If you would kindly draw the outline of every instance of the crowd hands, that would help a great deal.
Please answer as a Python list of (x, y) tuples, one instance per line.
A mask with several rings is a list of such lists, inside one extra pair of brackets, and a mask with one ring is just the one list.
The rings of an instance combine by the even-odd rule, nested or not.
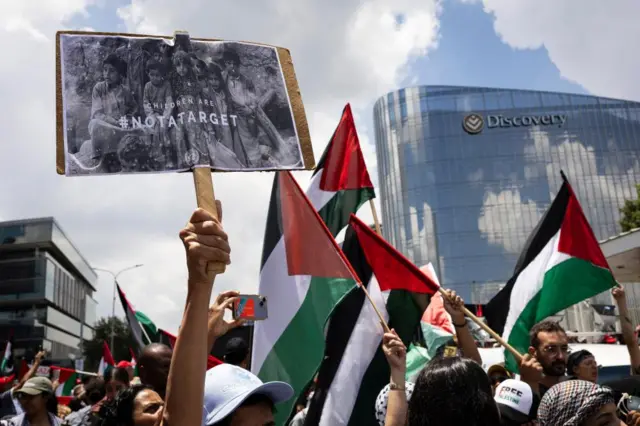
[[(585, 349), (571, 354), (567, 333), (554, 321), (542, 321), (530, 331), (530, 348), (518, 361), (518, 376), (509, 372), (503, 364), (492, 365), (485, 373), (476, 347), (467, 329), (462, 310), (463, 302), (454, 292), (446, 291), (445, 306), (456, 329), (458, 354), (438, 356), (431, 360), (420, 373), (413, 383), (406, 381), (406, 346), (393, 329), (383, 337), (383, 350), (391, 371), (389, 387), (378, 398), (384, 397), (382, 407), (376, 406), (380, 424), (388, 426), (441, 426), (450, 425), (485, 426), (640, 426), (640, 412), (629, 409), (631, 397), (613, 386), (598, 385), (598, 365), (593, 355)], [(637, 337), (629, 317), (623, 288), (617, 287), (611, 291), (619, 309), (623, 336), (630, 355), (631, 375), (640, 375), (640, 351)]]
[[(223, 364), (207, 370), (207, 357), (217, 339), (242, 324), (243, 320), (225, 320), (224, 314), (238, 298), (239, 292), (229, 291), (219, 294), (211, 306), (209, 304), (216, 275), (208, 266), (211, 262), (226, 266), (231, 263), (229, 242), (220, 219), (201, 209), (197, 209), (180, 235), (185, 248), (188, 271), (188, 292), (181, 326), (173, 349), (156, 342), (144, 348), (137, 358), (138, 377), (134, 377), (132, 366), (119, 366), (106, 370), (104, 376), (90, 376), (74, 388), (72, 402), (64, 409), (56, 403), (55, 388), (59, 384), (44, 377), (34, 377), (43, 354), (38, 354), (33, 366), (20, 383), (0, 396), (0, 426), (224, 426), (272, 425), (275, 404), (290, 399), (294, 390), (286, 383), (263, 383), (247, 370), (248, 347), (230, 338)], [(218, 202), (218, 213), (222, 211)]]
[[(138, 376), (134, 377), (132, 366), (120, 366), (111, 369), (102, 376), (91, 377), (73, 389), (74, 400), (65, 410), (57, 404), (55, 393), (56, 383), (34, 375), (44, 354), (38, 354), (30, 371), (8, 391), (0, 395), (0, 426), (265, 426), (274, 425), (275, 404), (292, 399), (294, 392), (290, 385), (280, 382), (263, 383), (247, 369), (248, 347), (230, 339), (224, 359), (225, 363), (207, 370), (207, 357), (217, 339), (242, 324), (242, 320), (225, 320), (224, 314), (240, 296), (236, 291), (221, 292), (209, 307), (215, 276), (209, 264), (218, 263), (218, 272), (231, 263), (231, 247), (220, 218), (198, 208), (180, 234), (185, 249), (188, 272), (187, 295), (181, 326), (173, 349), (157, 343), (146, 346), (137, 359)], [(529, 351), (518, 360), (519, 380), (502, 365), (493, 365), (485, 372), (477, 345), (465, 318), (463, 301), (454, 291), (444, 290), (443, 301), (456, 332), (456, 350), (439, 352), (423, 369), (413, 383), (406, 381), (406, 346), (393, 329), (383, 335), (382, 348), (390, 369), (390, 383), (381, 393), (374, 408), (380, 425), (393, 426), (516, 426), (640, 426), (640, 413), (628, 408), (628, 395), (619, 395), (611, 389), (597, 384), (598, 366), (592, 354), (582, 351), (570, 354), (567, 334), (556, 322), (542, 321), (531, 330)], [(612, 291), (620, 310), (623, 335), (629, 351), (633, 375), (640, 373), (640, 348), (627, 311), (624, 290), (617, 288)]]

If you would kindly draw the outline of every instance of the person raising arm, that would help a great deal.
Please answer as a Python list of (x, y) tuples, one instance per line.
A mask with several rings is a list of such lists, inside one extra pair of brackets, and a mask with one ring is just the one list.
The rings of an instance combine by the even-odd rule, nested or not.
[[(188, 293), (182, 323), (174, 349), (168, 378), (165, 407), (163, 415), (162, 426), (200, 426), (202, 421), (204, 383), (208, 350), (208, 311), (215, 275), (207, 274), (207, 263), (212, 262), (220, 262), (226, 265), (230, 265), (230, 249), (227, 236), (219, 219), (202, 209), (197, 209), (193, 214), (187, 226), (180, 233), (186, 252), (188, 275)], [(217, 200), (218, 212), (222, 210)]]
[(618, 306), (622, 334), (630, 356), (630, 363), (632, 375), (640, 375), (640, 349), (638, 345), (638, 341), (627, 305), (626, 297), (624, 288), (620, 286), (612, 288), (612, 294)]
[(468, 358), (482, 365), (482, 360), (474, 338), (471, 333), (467, 324), (467, 321), (463, 310), (464, 306), (464, 302), (462, 298), (455, 293), (457, 292), (450, 290), (445, 290), (446, 296), (443, 297), (444, 307), (447, 312), (451, 316), (451, 320), (456, 332), (459, 347), (464, 357)]

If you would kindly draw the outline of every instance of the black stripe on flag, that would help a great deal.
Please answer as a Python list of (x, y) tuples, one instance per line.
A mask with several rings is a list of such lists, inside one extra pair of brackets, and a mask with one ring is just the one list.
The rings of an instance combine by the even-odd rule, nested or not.
[(280, 198), (279, 179), (279, 172), (274, 173), (274, 179), (266, 224), (261, 265), (261, 271), (269, 257), (284, 234), (283, 233), (283, 229)]
[(488, 324), (493, 330), (502, 335), (510, 307), (510, 298), (513, 287), (519, 275), (538, 255), (553, 237), (560, 229), (562, 224), (571, 194), (568, 183), (564, 182), (552, 203), (536, 227), (530, 235), (520, 256), (515, 268), (514, 275), (508, 281), (504, 288), (490, 300), (485, 309), (484, 314)]
[[(315, 425), (319, 424), (328, 392), (342, 360), (343, 354), (356, 324), (365, 300), (364, 292), (356, 287), (346, 295), (334, 309), (330, 320), (327, 329), (324, 359), (318, 372), (316, 387), (305, 421), (305, 425)], [(364, 255), (354, 231), (350, 226), (346, 232), (345, 238), (342, 249), (361, 281), (367, 285), (371, 279), (373, 272)]]

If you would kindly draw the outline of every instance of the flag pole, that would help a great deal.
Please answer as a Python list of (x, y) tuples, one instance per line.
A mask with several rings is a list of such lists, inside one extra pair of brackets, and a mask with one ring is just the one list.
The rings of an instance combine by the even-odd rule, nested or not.
[(376, 207), (374, 202), (373, 199), (369, 199), (369, 202), (373, 217), (374, 222), (375, 230), (378, 235), (382, 236), (380, 223), (379, 220)]
[(388, 325), (386, 321), (377, 307), (375, 303), (372, 299), (365, 286), (361, 283), (359, 283), (360, 287), (363, 291), (366, 297), (370, 303), (378, 317), (383, 328), (386, 334), (387, 333), (391, 333), (391, 330)]
[[(517, 360), (519, 364), (522, 360), (523, 356), (519, 352), (492, 329), (480, 319), (465, 307), (463, 305), (462, 309), (465, 315), (474, 322), (481, 328), (485, 331), (501, 345), (510, 352)], [(440, 286), (438, 290), (442, 295), (443, 297), (448, 298), (448, 295), (445, 290)]]

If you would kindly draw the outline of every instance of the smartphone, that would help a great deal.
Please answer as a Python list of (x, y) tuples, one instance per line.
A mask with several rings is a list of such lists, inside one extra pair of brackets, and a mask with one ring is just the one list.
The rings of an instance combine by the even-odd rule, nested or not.
[(266, 297), (258, 295), (251, 295), (241, 294), (234, 303), (233, 310), (233, 319), (245, 319), (251, 321), (255, 321), (264, 320), (268, 318), (267, 300)]

